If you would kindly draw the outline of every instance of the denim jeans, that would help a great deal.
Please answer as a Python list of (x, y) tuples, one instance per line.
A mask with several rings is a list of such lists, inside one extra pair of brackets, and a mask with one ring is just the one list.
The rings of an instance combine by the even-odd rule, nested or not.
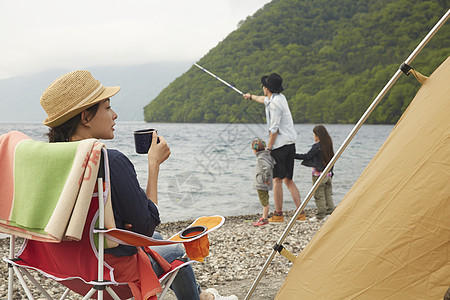
[[(173, 290), (177, 297), (177, 299), (184, 299), (188, 300), (192, 299), (198, 300), (201, 292), (200, 286), (197, 282), (191, 265), (189, 265), (180, 269), (172, 284), (170, 288)], [(176, 259), (182, 257), (185, 253), (183, 247), (179, 244), (172, 244), (174, 245), (156, 246), (150, 248), (160, 255), (167, 261), (170, 263)], [(149, 256), (153, 269), (158, 277), (163, 274), (163, 270), (155, 260), (150, 256)], [(163, 239), (159, 232), (155, 232), (152, 237), (156, 239)]]

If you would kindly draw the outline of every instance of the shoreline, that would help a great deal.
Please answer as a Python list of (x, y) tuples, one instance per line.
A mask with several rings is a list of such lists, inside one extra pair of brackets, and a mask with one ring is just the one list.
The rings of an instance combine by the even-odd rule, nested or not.
[[(208, 234), (210, 245), (210, 253), (203, 263), (194, 263), (192, 266), (198, 282), (203, 289), (214, 287), (223, 295), (235, 294), (240, 299), (244, 299), (271, 253), (273, 245), (278, 241), (295, 211), (286, 211), (284, 223), (272, 223), (258, 227), (253, 226), (252, 222), (259, 219), (260, 214), (233, 216), (225, 216), (225, 222), (222, 227)], [(281, 286), (292, 264), (280, 254), (276, 254), (253, 294), (251, 299), (273, 299)], [(309, 221), (301, 222), (297, 221), (284, 241), (283, 246), (295, 255), (299, 254), (306, 246), (320, 228), (324, 221), (318, 222)], [(156, 228), (166, 239), (191, 224), (195, 219), (190, 220), (162, 223)], [(1, 269), (3, 275), (0, 279), (0, 298), (4, 299), (7, 295), (7, 265), (3, 262)], [(45, 278), (44, 285), (51, 286), (51, 291), (60, 296), (65, 287)], [(2, 258), (9, 255), (9, 239), (0, 239), (0, 249)], [(26, 296), (23, 292), (19, 290), (16, 282), (15, 292), (18, 298)], [(304, 209), (308, 218), (314, 216), (314, 209)], [(169, 300), (177, 299), (171, 290), (164, 298)], [(69, 299), (77, 299), (80, 297), (71, 291)], [(35, 292), (36, 298), (42, 297), (41, 293)]]

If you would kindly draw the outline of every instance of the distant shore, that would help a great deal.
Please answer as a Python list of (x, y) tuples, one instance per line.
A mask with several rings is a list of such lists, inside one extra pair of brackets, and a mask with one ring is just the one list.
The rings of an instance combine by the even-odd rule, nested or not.
[[(260, 215), (227, 216), (224, 226), (208, 235), (210, 243), (210, 254), (203, 263), (194, 263), (193, 267), (198, 281), (204, 289), (214, 287), (223, 295), (235, 294), (239, 299), (244, 299), (272, 250), (273, 246), (281, 236), (294, 212), (295, 211), (286, 212), (285, 223), (273, 223), (259, 227), (252, 226), (252, 222), (258, 219)], [(273, 299), (281, 286), (292, 264), (285, 258), (277, 253), (253, 294), (252, 299)], [(297, 256), (314, 236), (323, 223), (309, 221), (301, 222), (297, 221), (282, 245)], [(162, 233), (163, 237), (167, 238), (191, 224), (193, 220), (164, 223), (158, 226), (157, 230)], [(0, 298), (4, 299), (7, 295), (7, 267), (4, 262), (1, 266), (1, 273), (5, 274), (0, 278)], [(9, 253), (9, 239), (0, 239), (0, 246), (1, 256), (6, 257)], [(64, 290), (54, 282), (46, 280), (44, 284), (52, 286), (51, 291), (56, 294)], [(26, 298), (24, 293), (16, 288), (16, 294), (15, 299)], [(314, 216), (314, 210), (305, 209), (308, 216)], [(177, 299), (172, 292), (165, 299)], [(78, 295), (71, 293), (70, 299), (79, 299)], [(36, 298), (41, 298), (40, 294), (36, 292)]]

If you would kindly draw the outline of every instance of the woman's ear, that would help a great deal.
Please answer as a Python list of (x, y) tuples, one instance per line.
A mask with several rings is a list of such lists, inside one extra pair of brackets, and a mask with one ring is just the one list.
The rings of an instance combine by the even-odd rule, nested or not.
[(84, 110), (81, 114), (81, 124), (83, 125), (87, 125), (87, 124), (90, 120), (90, 115), (87, 110)]

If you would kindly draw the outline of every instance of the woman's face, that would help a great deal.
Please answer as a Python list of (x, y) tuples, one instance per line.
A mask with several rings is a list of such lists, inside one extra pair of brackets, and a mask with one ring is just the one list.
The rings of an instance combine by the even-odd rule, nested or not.
[(94, 117), (85, 124), (89, 129), (89, 134), (92, 138), (101, 139), (106, 139), (106, 140), (114, 138), (114, 132), (115, 120), (118, 116), (112, 109), (110, 105), (110, 101), (111, 100), (107, 99), (99, 103), (99, 106), (97, 112)]
[(315, 134), (317, 133), (313, 133), (314, 135), (314, 140), (316, 143), (320, 141), (319, 137)]

